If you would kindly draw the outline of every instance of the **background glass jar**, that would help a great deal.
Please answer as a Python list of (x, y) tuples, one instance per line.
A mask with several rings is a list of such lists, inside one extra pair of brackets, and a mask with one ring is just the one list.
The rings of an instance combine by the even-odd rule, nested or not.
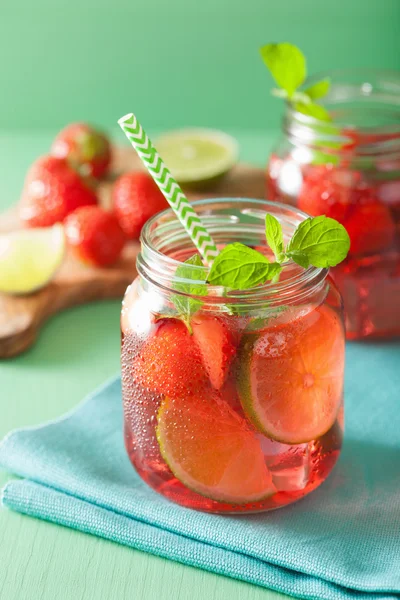
[[(245, 292), (231, 292), (204, 284), (205, 267), (192, 267), (189, 281), (181, 269), (183, 261), (194, 254), (194, 247), (170, 209), (149, 220), (142, 233), (142, 247), (137, 263), (139, 276), (126, 291), (121, 316), (122, 342), (122, 370), (125, 442), (130, 459), (140, 476), (159, 493), (185, 506), (212, 512), (252, 512), (276, 508), (297, 500), (317, 487), (328, 476), (340, 453), (343, 428), (343, 394), (344, 334), (341, 297), (325, 270), (312, 267), (306, 270), (293, 263), (285, 265), (279, 282), (266, 284)], [(239, 199), (196, 201), (195, 207), (219, 246), (239, 240), (266, 253), (264, 225), (266, 211), (280, 219), (286, 240), (305, 216), (299, 211), (277, 203)], [(192, 316), (184, 323), (180, 318), (190, 306)], [(190, 283), (190, 293), (182, 287)]]
[(347, 229), (351, 239), (351, 249), (347, 260), (331, 272), (344, 298), (347, 334), (349, 338), (400, 336), (400, 74), (361, 70), (332, 72), (310, 79), (306, 86), (325, 76), (331, 81), (330, 91), (322, 101), (333, 117), (332, 123), (323, 123), (287, 107), (283, 122), (283, 136), (271, 154), (267, 167), (267, 198), (289, 203), (314, 216), (324, 214), (340, 221)]

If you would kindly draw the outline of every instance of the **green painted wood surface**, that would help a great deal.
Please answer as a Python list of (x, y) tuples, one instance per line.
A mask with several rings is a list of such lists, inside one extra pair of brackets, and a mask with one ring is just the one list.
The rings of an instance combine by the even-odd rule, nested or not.
[[(284, 600), (284, 595), (175, 563), (87, 535), (0, 509), (0, 600), (225, 600)], [(119, 301), (109, 301), (76, 308), (54, 318), (46, 325), (36, 346), (24, 355), (12, 360), (0, 361), (0, 437), (15, 427), (37, 424), (59, 416), (76, 405), (88, 392), (119, 370)], [(18, 197), (26, 168), (37, 155), (46, 152), (52, 134), (22, 134), (16, 135), (0, 135), (0, 209), (5, 209)], [(239, 134), (244, 158), (261, 162), (267, 153), (272, 137)], [(0, 488), (9, 477), (0, 470)]]
[(302, 48), (309, 60), (310, 73), (332, 68), (361, 67), (399, 68), (400, 0), (397, 0), (218, 0), (0, 0), (0, 128), (56, 127), (76, 119), (89, 119), (107, 125), (134, 108), (144, 126), (162, 128), (189, 125), (248, 128), (274, 127), (281, 107), (269, 94), (271, 81), (258, 55), (258, 47), (271, 41), (292, 41)]

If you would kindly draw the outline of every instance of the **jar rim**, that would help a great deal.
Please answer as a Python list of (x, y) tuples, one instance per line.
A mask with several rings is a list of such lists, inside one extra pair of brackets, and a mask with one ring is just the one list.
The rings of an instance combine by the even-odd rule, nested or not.
[[(310, 216), (296, 208), (282, 203), (250, 198), (208, 198), (192, 202), (192, 206), (201, 217), (211, 234), (225, 234), (242, 231), (240, 227), (242, 225), (246, 235), (256, 227), (253, 222), (246, 225), (240, 222), (241, 214), (259, 220), (264, 232), (265, 213), (270, 212), (280, 220), (286, 233), (292, 226), (293, 232), (297, 225)], [(206, 267), (194, 266), (193, 270), (203, 274), (197, 281), (176, 278), (176, 269), (184, 263), (157, 248), (154, 239), (154, 233), (162, 227), (171, 236), (178, 234), (183, 241), (192, 243), (170, 207), (150, 219), (141, 230), (141, 251), (137, 260), (137, 267), (140, 275), (166, 292), (194, 298), (193, 294), (176, 290), (176, 284), (190, 283), (195, 286), (204, 284), (204, 275), (207, 271)], [(207, 284), (207, 295), (194, 297), (205, 299), (212, 304), (226, 304), (228, 296), (230, 304), (250, 303), (255, 304), (285, 304), (297, 301), (301, 294), (319, 284), (326, 278), (328, 270), (311, 266), (307, 269), (297, 270), (296, 274), (274, 283), (270, 281), (251, 289), (242, 291), (230, 290), (227, 294), (224, 288)], [(291, 260), (283, 265), (283, 271), (287, 273), (296, 266)], [(225, 212), (209, 214), (211, 207)], [(240, 217), (232, 213), (232, 211), (240, 212)], [(193, 245), (193, 254), (197, 251)], [(236, 236), (233, 241), (238, 241)]]

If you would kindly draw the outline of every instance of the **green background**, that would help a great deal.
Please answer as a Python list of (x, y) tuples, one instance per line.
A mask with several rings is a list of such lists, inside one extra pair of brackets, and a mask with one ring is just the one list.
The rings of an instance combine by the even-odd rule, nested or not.
[(148, 129), (171, 127), (191, 124), (235, 128), (260, 129), (276, 127), (281, 104), (269, 96), (271, 81), (258, 55), (258, 47), (270, 41), (290, 41), (300, 46), (308, 57), (310, 72), (333, 68), (369, 66), (373, 67), (400, 68), (400, 0), (224, 0), (0, 0), (0, 129), (58, 127), (72, 120), (89, 119), (110, 128), (121, 115), (133, 110)]
[[(243, 159), (263, 165), (277, 131), (282, 104), (268, 95), (272, 83), (258, 55), (258, 46), (271, 41), (291, 41), (301, 46), (309, 59), (309, 72), (337, 67), (358, 66), (400, 68), (400, 0), (263, 0), (5, 0), (0, 0), (0, 212), (17, 200), (27, 167), (38, 155), (46, 152), (57, 129), (69, 121), (90, 119), (112, 130), (121, 114), (134, 110), (150, 131), (185, 125), (201, 125), (225, 128), (238, 137)], [(0, 600), (122, 600), (126, 599), (143, 600), (283, 600), (283, 596), (250, 585), (191, 568), (60, 527), (0, 509)], [(0, 438), (12, 428), (44, 422), (74, 407), (84, 395), (119, 370), (119, 300), (75, 308), (52, 319), (45, 327), (36, 346), (23, 356), (0, 363)], [(9, 476), (0, 471), (0, 488)]]

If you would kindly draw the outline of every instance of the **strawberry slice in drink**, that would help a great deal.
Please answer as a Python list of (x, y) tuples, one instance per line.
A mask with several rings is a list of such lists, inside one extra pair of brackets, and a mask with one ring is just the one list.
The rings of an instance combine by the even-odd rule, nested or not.
[(212, 386), (217, 390), (221, 389), (225, 381), (232, 359), (236, 353), (236, 349), (232, 333), (224, 321), (214, 316), (204, 315), (195, 315), (191, 321), (194, 342), (200, 350), (201, 356)]
[(178, 397), (190, 396), (209, 386), (207, 373), (202, 360), (201, 353), (184, 323), (176, 319), (160, 319), (153, 334), (148, 338), (133, 362), (131, 373), (134, 381), (142, 387), (167, 396)]
[(271, 476), (266, 466), (260, 443), (245, 421), (214, 393), (188, 398), (164, 398), (158, 413), (157, 438), (162, 456), (177, 479), (190, 489), (206, 497), (217, 501), (235, 504), (244, 504), (261, 500), (271, 496), (276, 490), (273, 485)]
[(244, 336), (239, 353), (238, 391), (243, 408), (248, 418), (260, 432), (275, 440), (288, 444), (299, 444), (313, 440), (325, 434), (332, 426), (337, 416), (342, 398), (342, 387), (344, 364), (344, 334), (339, 316), (331, 309), (325, 306), (318, 306), (302, 318), (268, 328), (258, 335), (252, 334)]
[(148, 338), (134, 362), (132, 369), (132, 374), (142, 387), (147, 387), (157, 392), (174, 398), (197, 393), (204, 388), (212, 387), (218, 390), (222, 387), (226, 379), (231, 362), (236, 352), (233, 336), (225, 321), (216, 317), (208, 315), (195, 315), (191, 321), (191, 333), (182, 321), (175, 319), (160, 319), (154, 333)]

